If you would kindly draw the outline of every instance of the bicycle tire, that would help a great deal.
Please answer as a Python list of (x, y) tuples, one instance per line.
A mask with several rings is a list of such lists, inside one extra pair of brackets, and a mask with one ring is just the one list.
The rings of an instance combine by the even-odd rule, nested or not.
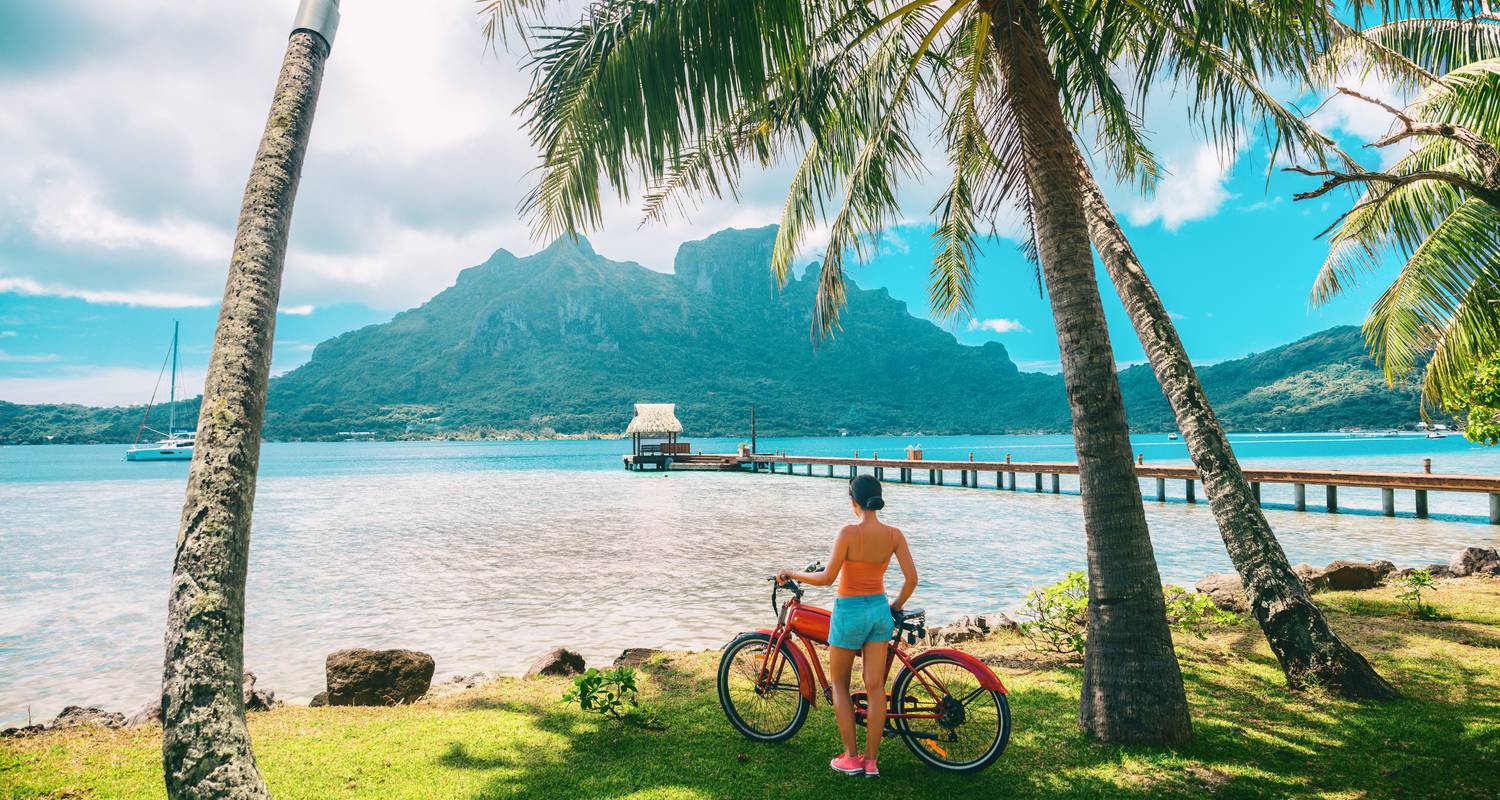
[[(776, 701), (784, 705), (790, 702), (789, 691), (796, 698), (795, 707), (784, 725), (778, 728), (759, 727), (742, 713), (735, 701), (735, 691), (731, 684), (736, 677), (735, 662), (742, 655), (754, 656), (745, 652), (754, 647), (759, 647), (762, 652), (770, 645), (770, 635), (753, 632), (740, 635), (726, 646), (719, 667), (716, 681), (720, 703), (732, 726), (748, 739), (769, 743), (784, 741), (797, 733), (806, 721), (811, 704), (800, 692), (801, 675), (791, 650), (784, 641), (780, 646), (783, 669), (790, 671), (791, 681), (777, 680), (774, 690)], [(771, 699), (771, 693), (754, 692), (760, 698)], [(747, 675), (740, 674), (740, 680), (753, 680)]]

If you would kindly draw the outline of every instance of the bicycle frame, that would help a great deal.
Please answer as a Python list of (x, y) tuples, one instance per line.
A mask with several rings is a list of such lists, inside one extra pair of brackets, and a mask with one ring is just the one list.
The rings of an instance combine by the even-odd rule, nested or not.
[[(832, 687), (815, 647), (816, 644), (826, 644), (832, 613), (822, 608), (803, 604), (797, 595), (786, 601), (779, 611), (777, 626), (773, 629), (759, 629), (771, 639), (758, 675), (760, 684), (773, 683), (780, 674), (783, 663), (783, 646), (796, 662), (800, 678), (799, 691), (809, 702), (815, 704), (816, 693), (813, 681), (826, 697), (831, 699)], [(946, 686), (925, 671), (916, 669), (912, 663), (916, 655), (908, 653), (901, 641), (902, 628), (898, 625), (893, 634), (883, 675), (885, 682), (889, 682), (891, 669), (897, 661), (901, 662), (935, 701), (949, 693)], [(971, 655), (957, 650), (941, 649), (927, 652), (940, 652), (969, 667), (984, 689), (1006, 693), (1006, 689), (990, 669)], [(942, 713), (935, 710), (916, 712), (887, 711), (887, 719), (939, 719)], [(863, 716), (866, 710), (856, 707), (856, 716)]]

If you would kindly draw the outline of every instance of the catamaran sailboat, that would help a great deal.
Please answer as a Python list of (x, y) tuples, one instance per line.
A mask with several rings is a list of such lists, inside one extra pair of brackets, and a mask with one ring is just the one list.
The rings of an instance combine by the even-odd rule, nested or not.
[[(196, 435), (194, 431), (179, 431), (175, 429), (175, 395), (178, 354), (179, 323), (174, 322), (174, 333), (170, 350), (171, 378), (169, 393), (169, 419), (165, 433), (147, 427), (152, 403), (147, 404), (146, 414), (135, 441), (125, 454), (125, 459), (129, 461), (191, 460)], [(148, 431), (164, 438), (150, 444), (142, 444), (140, 438)]]

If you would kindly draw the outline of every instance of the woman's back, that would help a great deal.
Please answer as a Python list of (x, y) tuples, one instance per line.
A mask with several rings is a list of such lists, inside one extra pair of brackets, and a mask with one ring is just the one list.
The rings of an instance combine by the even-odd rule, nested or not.
[(874, 520), (866, 520), (859, 524), (847, 526), (842, 532), (845, 543), (845, 559), (840, 572), (838, 595), (843, 596), (856, 596), (884, 594), (884, 575), (903, 535), (898, 529)]

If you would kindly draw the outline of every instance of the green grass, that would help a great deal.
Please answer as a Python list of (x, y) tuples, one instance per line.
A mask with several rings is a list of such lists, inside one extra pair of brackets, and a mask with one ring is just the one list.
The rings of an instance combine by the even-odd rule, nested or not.
[[(898, 741), (886, 743), (880, 782), (853, 780), (830, 772), (825, 763), (838, 747), (832, 712), (820, 702), (806, 727), (787, 744), (759, 746), (736, 735), (724, 721), (711, 686), (718, 653), (666, 654), (645, 668), (644, 697), (668, 726), (664, 731), (641, 730), (586, 716), (559, 703), (566, 681), (504, 679), (457, 696), (401, 708), (285, 708), (250, 716), (259, 764), (277, 798), (665, 798), (912, 797), (1494, 797), (1500, 788), (1500, 581), (1470, 579), (1443, 583), (1430, 599), (1449, 620), (1411, 619), (1388, 589), (1319, 596), (1335, 627), (1402, 689), (1405, 698), (1389, 703), (1353, 703), (1313, 691), (1291, 693), (1253, 623), (1224, 630), (1203, 641), (1180, 637), (1178, 649), (1194, 714), (1196, 741), (1180, 751), (1093, 745), (1076, 730), (1078, 667), (1033, 654), (1012, 637), (982, 642), (969, 649), (994, 662), (1011, 692), (1015, 729), (1008, 751), (993, 767), (976, 776), (947, 776), (919, 765)], [(158, 728), (137, 731), (78, 729), (0, 743), (0, 796), (16, 798), (161, 798)]]

